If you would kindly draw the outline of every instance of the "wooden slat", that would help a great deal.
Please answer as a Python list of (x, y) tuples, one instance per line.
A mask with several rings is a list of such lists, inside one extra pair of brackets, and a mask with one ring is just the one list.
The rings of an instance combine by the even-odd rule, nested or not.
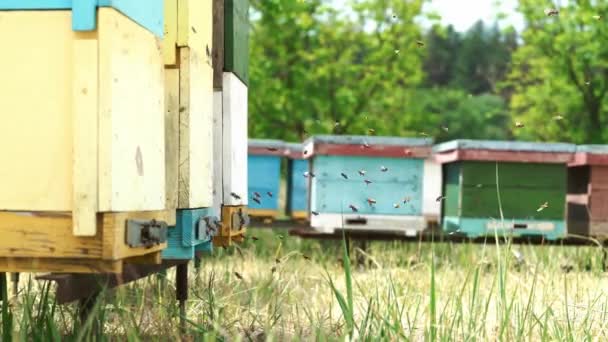
[(165, 205), (165, 192), (164, 83), (165, 83), (161, 42), (150, 32), (116, 11), (108, 8), (99, 8), (99, 36), (100, 114), (99, 141), (100, 211), (109, 212), (115, 211), (162, 210)]
[(177, 61), (176, 51), (177, 47), (178, 23), (178, 0), (164, 0), (164, 26), (163, 49), (163, 57), (165, 65), (175, 65)]
[(599, 190), (608, 190), (608, 166), (600, 165), (592, 165), (591, 168), (590, 182), (592, 191)]
[(213, 147), (213, 207), (214, 211), (217, 215), (221, 215), (221, 209), (223, 202), (223, 150), (222, 152), (223, 144), (223, 114), (222, 91), (214, 91), (213, 98)]
[(573, 153), (567, 153), (534, 152), (520, 151), (508, 151), (486, 150), (453, 150), (455, 151), (445, 152), (435, 154), (435, 159), (441, 163), (448, 163), (460, 160), (494, 161), (527, 163), (531, 162), (544, 163), (552, 163), (569, 164), (573, 159)]
[(177, 43), (179, 47), (188, 47), (196, 52), (202, 59), (203, 63), (212, 66), (212, 31), (213, 27), (212, 10), (212, 0), (178, 0), (178, 32)]
[(73, 127), (73, 232), (75, 236), (94, 236), (96, 232), (96, 215), (98, 208), (98, 152), (97, 148), (98, 116), (98, 79), (97, 68), (90, 67), (98, 64), (98, 43), (96, 33), (76, 33), (73, 44), (73, 84), (72, 93)]
[(596, 191), (592, 191), (589, 201), (589, 208), (590, 212), (591, 220), (598, 221), (608, 221), (608, 190), (598, 190)]
[(567, 202), (570, 203), (582, 205), (588, 205), (589, 201), (589, 195), (587, 194), (568, 194), (567, 197)]
[(149, 265), (158, 265), (162, 263), (162, 252), (155, 252), (153, 253), (152, 253), (140, 256), (132, 257), (124, 259), (124, 263), (128, 264)]
[(180, 130), (179, 121), (180, 116), (179, 91), (179, 69), (165, 69), (165, 104), (166, 108), (165, 115), (165, 157), (166, 179), (166, 209), (176, 209), (178, 205), (178, 188), (179, 166), (179, 134)]
[(49, 272), (72, 273), (121, 273), (123, 269), (123, 261), (102, 260), (80, 259), (48, 258), (12, 258), (0, 257), (0, 272)]
[(222, 88), (222, 81), (224, 66), (224, 0), (213, 0), (213, 38), (212, 36), (213, 46), (212, 60), (214, 72), (213, 83), (214, 89), (221, 90)]

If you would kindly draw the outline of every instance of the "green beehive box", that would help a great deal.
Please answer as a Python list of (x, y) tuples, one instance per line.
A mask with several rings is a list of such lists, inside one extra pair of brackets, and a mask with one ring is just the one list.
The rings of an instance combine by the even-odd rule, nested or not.
[(499, 234), (511, 234), (515, 236), (534, 235), (554, 239), (564, 237), (567, 233), (565, 220), (567, 185), (567, 164), (573, 156), (575, 145), (565, 144), (458, 140), (435, 146), (435, 158), (444, 165), (442, 224), (444, 230), (452, 232), (456, 231), (472, 237)]
[(226, 0), (224, 6), (224, 71), (233, 72), (244, 84), (248, 85), (249, 76), (248, 72), (249, 50), (249, 0)]

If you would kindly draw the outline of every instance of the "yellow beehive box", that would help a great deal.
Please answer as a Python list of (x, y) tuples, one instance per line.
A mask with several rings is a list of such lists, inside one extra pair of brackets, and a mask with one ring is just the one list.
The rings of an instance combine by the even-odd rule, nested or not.
[[(121, 259), (157, 254), (166, 245), (162, 243), (150, 247), (129, 247), (125, 238), (127, 221), (135, 219), (164, 221), (169, 224), (174, 223), (174, 214), (165, 209), (165, 182), (164, 73), (161, 40), (152, 33), (112, 8), (98, 8), (97, 30), (90, 32), (73, 32), (70, 10), (38, 11), (0, 11), (0, 179), (0, 216), (0, 234), (6, 238), (0, 239), (0, 271), (20, 271), (59, 268), (65, 272), (80, 272), (119, 271)], [(37, 213), (25, 217), (13, 211)]]

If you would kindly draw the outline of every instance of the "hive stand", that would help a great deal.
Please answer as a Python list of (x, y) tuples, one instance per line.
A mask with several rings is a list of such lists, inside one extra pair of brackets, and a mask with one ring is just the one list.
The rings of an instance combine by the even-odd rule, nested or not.
[[(415, 235), (427, 227), (423, 209), (424, 197), (428, 194), (424, 190), (424, 159), (430, 155), (432, 139), (424, 139), (366, 136), (315, 136), (304, 142), (304, 154), (311, 162), (311, 171), (316, 175), (311, 180), (309, 210), (319, 213), (310, 217), (312, 227), (318, 231), (331, 234), (335, 229), (395, 232), (410, 235)], [(359, 171), (364, 171), (364, 175), (360, 175)], [(372, 181), (368, 185), (365, 180)], [(352, 205), (356, 210), (351, 209)]]
[(463, 233), (472, 238), (495, 234), (513, 236), (539, 236), (553, 240), (563, 238), (567, 233), (565, 221), (567, 165), (573, 157), (575, 146), (570, 144), (492, 141), (474, 140), (455, 140), (435, 146), (435, 158), (444, 165), (442, 226), (445, 231)]
[(309, 161), (304, 159), (303, 150), (303, 144), (298, 144), (290, 143), (286, 145), (286, 155), (288, 159), (287, 196), (286, 211), (288, 216), (297, 221), (309, 221), (308, 205), (309, 185), (310, 176), (305, 178), (304, 173), (309, 171)]
[(275, 140), (250, 139), (248, 147), (248, 196), (249, 200), (248, 209), (248, 213), (251, 218), (271, 222), (275, 220), (279, 215), (279, 202), (281, 174), (280, 174), (282, 158), (285, 152), (285, 145), (283, 141)]

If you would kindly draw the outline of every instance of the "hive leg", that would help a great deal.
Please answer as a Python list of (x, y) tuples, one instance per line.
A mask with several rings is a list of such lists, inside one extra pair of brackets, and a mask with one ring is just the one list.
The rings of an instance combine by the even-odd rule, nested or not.
[(188, 297), (188, 262), (180, 264), (176, 266), (176, 298), (179, 302), (180, 320), (180, 329), (182, 334), (186, 334), (186, 301)]
[[(100, 290), (90, 295), (79, 300), (79, 305), (78, 303), (79, 311), (80, 329), (83, 329), (86, 325), (89, 318), (93, 314), (94, 314), (93, 310), (97, 301), (99, 298)], [(93, 317), (91, 320), (91, 331), (93, 336), (99, 336), (102, 328), (97, 319)]]

